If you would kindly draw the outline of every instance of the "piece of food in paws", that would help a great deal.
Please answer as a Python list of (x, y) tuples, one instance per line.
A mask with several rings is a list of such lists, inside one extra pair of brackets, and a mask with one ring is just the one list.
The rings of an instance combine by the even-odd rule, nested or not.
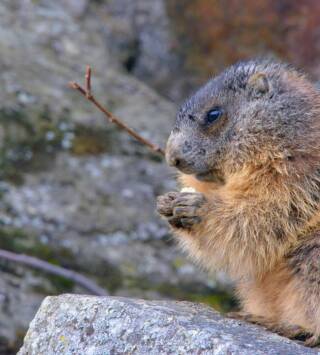
[(185, 193), (195, 193), (196, 191), (194, 188), (190, 187), (183, 187), (180, 192)]

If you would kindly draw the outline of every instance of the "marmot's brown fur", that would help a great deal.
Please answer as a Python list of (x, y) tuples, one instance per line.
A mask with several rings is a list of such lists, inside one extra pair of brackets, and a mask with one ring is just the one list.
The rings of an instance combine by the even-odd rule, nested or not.
[(306, 331), (306, 343), (313, 346), (319, 341), (320, 331), (320, 123), (320, 92), (307, 78), (286, 64), (260, 60), (240, 63), (231, 67), (205, 85), (183, 105), (177, 116), (176, 124), (168, 140), (166, 154), (169, 164), (179, 168), (181, 185), (195, 188), (195, 193), (170, 192), (158, 198), (158, 210), (170, 223), (179, 242), (198, 263), (209, 269), (224, 269), (235, 280), (237, 292), (244, 310), (240, 315), (247, 319), (264, 325), (285, 335), (293, 337)]

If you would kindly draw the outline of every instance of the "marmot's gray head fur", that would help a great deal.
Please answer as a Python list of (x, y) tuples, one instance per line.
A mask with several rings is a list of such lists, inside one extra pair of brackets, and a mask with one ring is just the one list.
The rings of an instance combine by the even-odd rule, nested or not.
[(223, 181), (226, 175), (236, 171), (248, 165), (258, 165), (278, 162), (285, 163), (286, 167), (295, 166), (296, 162), (302, 159), (308, 159), (309, 155), (314, 153), (319, 161), (320, 139), (320, 95), (315, 86), (300, 73), (288, 65), (268, 60), (253, 60), (238, 63), (211, 80), (186, 101), (177, 114), (176, 124), (168, 140), (166, 154), (168, 163), (187, 174), (194, 174), (198, 179), (208, 181)]

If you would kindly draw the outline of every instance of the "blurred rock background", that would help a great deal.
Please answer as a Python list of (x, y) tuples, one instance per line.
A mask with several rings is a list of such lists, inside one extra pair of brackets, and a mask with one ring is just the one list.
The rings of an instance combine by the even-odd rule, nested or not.
[[(94, 280), (111, 294), (156, 299), (181, 299), (205, 302), (223, 311), (235, 305), (229, 293), (230, 285), (223, 275), (206, 275), (190, 262), (177, 250), (165, 224), (159, 219), (154, 210), (157, 195), (176, 188), (173, 174), (159, 158), (105, 121), (102, 115), (77, 93), (66, 87), (69, 80), (82, 81), (86, 63), (92, 65), (94, 93), (108, 108), (145, 136), (163, 146), (173, 123), (176, 109), (181, 101), (209, 77), (235, 61), (261, 55), (271, 55), (289, 61), (305, 70), (316, 81), (320, 76), (320, 37), (319, 2), (314, 0), (299, 1), (285, 0), (231, 0), (227, 2), (212, 0), (1, 0), (0, 8), (0, 248), (35, 256), (80, 272)], [(0, 354), (15, 353), (44, 295), (85, 291), (63, 278), (50, 276), (0, 260)]]

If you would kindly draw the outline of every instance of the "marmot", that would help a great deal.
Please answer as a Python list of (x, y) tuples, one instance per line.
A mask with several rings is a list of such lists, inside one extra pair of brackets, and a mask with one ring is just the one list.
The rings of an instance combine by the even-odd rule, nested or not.
[(181, 171), (179, 179), (183, 186), (193, 187), (196, 192), (170, 192), (158, 198), (157, 210), (171, 225), (179, 243), (191, 256), (194, 260), (209, 270), (224, 269), (234, 280), (243, 311), (239, 316), (263, 325), (291, 338), (306, 333), (306, 345), (314, 346), (319, 342), (320, 328), (320, 93), (314, 84), (290, 65), (270, 60), (254, 60), (238, 63), (211, 80), (185, 102), (178, 113), (175, 125), (167, 142), (166, 155), (167, 162)]

